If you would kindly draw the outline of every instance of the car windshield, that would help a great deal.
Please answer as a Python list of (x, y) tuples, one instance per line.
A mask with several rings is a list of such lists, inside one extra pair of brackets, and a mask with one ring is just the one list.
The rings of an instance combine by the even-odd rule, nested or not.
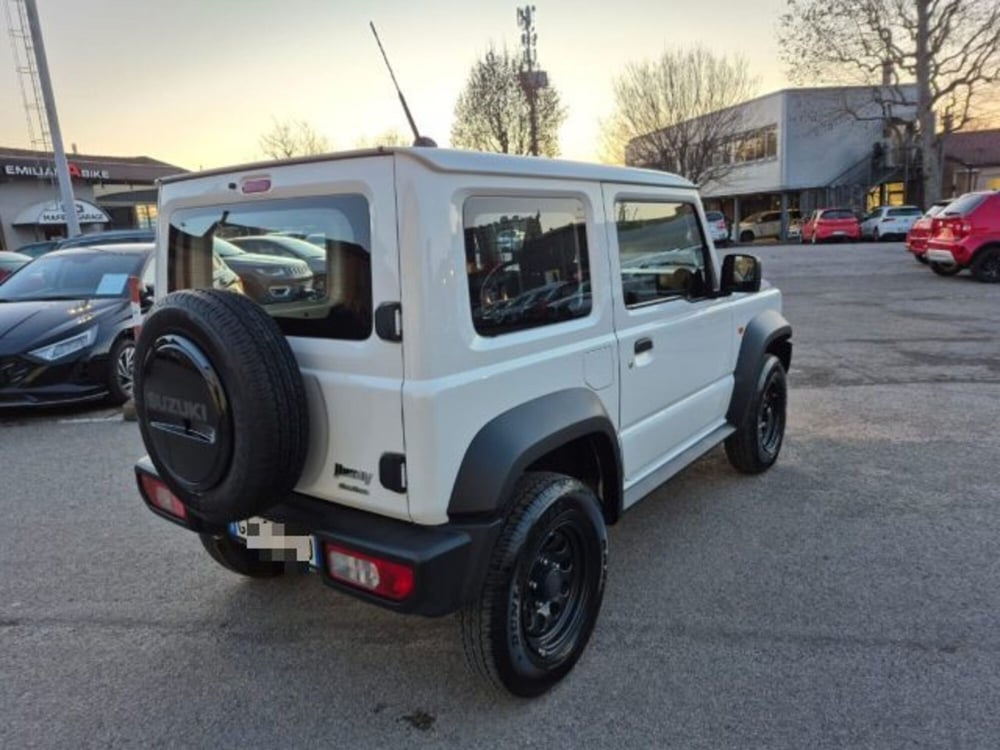
[(293, 237), (275, 234), (262, 236), (231, 237), (230, 242), (246, 252), (285, 255), (284, 251), (302, 259), (315, 258), (326, 259), (326, 250), (311, 242)]
[(10, 277), (0, 289), (0, 302), (35, 300), (113, 298), (126, 297), (129, 276), (140, 276), (146, 255), (134, 252), (123, 253), (106, 250), (89, 250), (46, 254), (35, 260), (21, 272)]
[(906, 216), (919, 216), (921, 212), (920, 212), (919, 208), (913, 207), (902, 207), (888, 210), (888, 215), (893, 217)]
[(247, 253), (235, 245), (218, 237), (213, 237), (212, 241), (214, 253), (223, 258), (245, 255)]
[(724, 215), (720, 212), (716, 211), (707, 211), (706, 214), (706, 220), (710, 222), (720, 221), (724, 219)]

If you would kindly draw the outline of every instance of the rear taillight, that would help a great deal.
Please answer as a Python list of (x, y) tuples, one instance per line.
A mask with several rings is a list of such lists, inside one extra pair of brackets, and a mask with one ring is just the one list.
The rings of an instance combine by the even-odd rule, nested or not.
[(187, 511), (183, 504), (158, 477), (143, 473), (139, 473), (139, 479), (144, 498), (149, 505), (179, 519), (187, 520)]
[(400, 601), (408, 597), (414, 590), (414, 572), (412, 567), (348, 549), (340, 545), (327, 542), (323, 544), (323, 551), (326, 574), (334, 580), (393, 601)]
[(962, 217), (948, 217), (942, 220), (942, 227), (946, 228), (951, 231), (953, 236), (960, 239), (971, 233), (972, 229), (971, 223)]

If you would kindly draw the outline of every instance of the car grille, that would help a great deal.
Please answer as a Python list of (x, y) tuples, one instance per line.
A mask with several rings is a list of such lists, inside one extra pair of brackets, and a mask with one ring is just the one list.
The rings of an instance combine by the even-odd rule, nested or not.
[(5, 387), (18, 385), (29, 375), (33, 368), (32, 364), (17, 357), (5, 357), (0, 359), (0, 388)]

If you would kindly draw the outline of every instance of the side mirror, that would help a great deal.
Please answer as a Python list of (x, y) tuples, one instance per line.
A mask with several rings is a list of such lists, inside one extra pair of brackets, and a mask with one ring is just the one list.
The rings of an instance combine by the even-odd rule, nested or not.
[(724, 257), (722, 266), (720, 292), (726, 294), (737, 292), (742, 293), (753, 293), (759, 291), (761, 286), (761, 264), (759, 259), (753, 255), (732, 254)]

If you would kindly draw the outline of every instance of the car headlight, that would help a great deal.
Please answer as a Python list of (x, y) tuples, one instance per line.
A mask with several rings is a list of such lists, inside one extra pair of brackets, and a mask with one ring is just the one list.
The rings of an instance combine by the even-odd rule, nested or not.
[(282, 266), (262, 266), (260, 267), (256, 267), (254, 270), (263, 275), (274, 277), (283, 277), (289, 274), (287, 268)]
[(92, 345), (96, 339), (97, 327), (92, 327), (83, 332), (49, 345), (27, 352), (33, 356), (51, 362), (84, 349)]

